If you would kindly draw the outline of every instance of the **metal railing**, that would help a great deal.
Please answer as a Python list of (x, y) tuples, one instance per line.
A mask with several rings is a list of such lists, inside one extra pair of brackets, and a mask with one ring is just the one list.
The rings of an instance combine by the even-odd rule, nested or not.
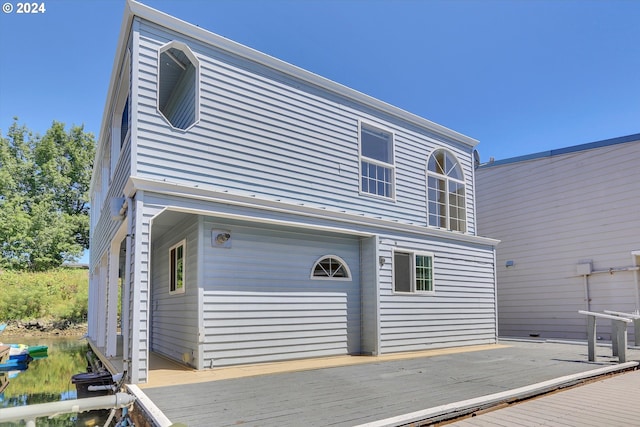
[(38, 404), (7, 408), (3, 408), (0, 412), (0, 423), (11, 422), (19, 422), (24, 421), (27, 427), (35, 427), (37, 418), (44, 417), (52, 417), (63, 414), (70, 413), (77, 413), (95, 410), (108, 409), (117, 409), (127, 407), (135, 402), (136, 398), (130, 394), (124, 393), (115, 393), (117, 394), (103, 396)]
[(622, 317), (630, 319), (633, 321), (634, 326), (635, 346), (640, 346), (640, 314), (634, 313), (628, 313), (606, 310), (604, 310), (604, 313), (608, 314)]
[(595, 361), (595, 352), (597, 335), (596, 334), (596, 318), (608, 319), (612, 321), (612, 348), (613, 356), (617, 356), (620, 363), (626, 362), (627, 334), (627, 324), (632, 323), (631, 319), (615, 315), (579, 310), (578, 313), (587, 316), (587, 330), (588, 352), (588, 357), (589, 361)]

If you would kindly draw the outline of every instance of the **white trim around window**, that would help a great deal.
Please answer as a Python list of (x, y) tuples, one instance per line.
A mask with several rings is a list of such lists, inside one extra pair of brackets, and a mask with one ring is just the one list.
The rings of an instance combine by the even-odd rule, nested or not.
[(173, 295), (185, 293), (186, 285), (186, 239), (183, 240), (169, 248), (169, 294)]
[(310, 279), (315, 280), (352, 281), (352, 276), (349, 268), (346, 262), (340, 257), (336, 255), (324, 255), (315, 262), (311, 268)]
[(359, 176), (360, 178), (359, 189), (360, 194), (368, 196), (377, 197), (389, 200), (395, 200), (395, 137), (394, 133), (379, 126), (359, 121), (358, 126), (359, 164)]
[(393, 249), (393, 256), (392, 273), (393, 284), (392, 288), (394, 293), (401, 294), (408, 294), (431, 295), (435, 294), (434, 277), (434, 254), (429, 252), (399, 249)]

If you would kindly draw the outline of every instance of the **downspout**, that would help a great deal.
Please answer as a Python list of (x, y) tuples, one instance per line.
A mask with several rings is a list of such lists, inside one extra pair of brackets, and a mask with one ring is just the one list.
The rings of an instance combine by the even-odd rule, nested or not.
[(497, 275), (497, 250), (496, 246), (493, 246), (493, 274), (494, 280), (493, 278), (494, 296), (494, 310), (495, 340), (496, 345), (499, 341), (498, 316), (498, 288), (497, 284), (498, 280)]
[(123, 298), (121, 312), (121, 325), (123, 340), (123, 370), (130, 376), (129, 367), (130, 369), (130, 348), (129, 344), (130, 336), (130, 321), (131, 275), (131, 265), (132, 239), (133, 220), (132, 215), (132, 201), (131, 197), (127, 197), (126, 201), (127, 205), (127, 226), (126, 243), (125, 266), (125, 279), (123, 285)]
[(635, 279), (635, 299), (636, 299), (635, 303), (636, 309), (635, 314), (640, 314), (640, 270), (640, 251), (634, 251), (631, 253), (632, 257), (632, 265), (635, 265), (634, 277)]

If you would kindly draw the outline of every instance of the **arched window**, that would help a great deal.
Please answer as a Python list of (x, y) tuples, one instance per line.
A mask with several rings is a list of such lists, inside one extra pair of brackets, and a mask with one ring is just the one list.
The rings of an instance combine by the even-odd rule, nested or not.
[(438, 149), (430, 156), (427, 169), (428, 179), (428, 225), (466, 233), (466, 202), (464, 177), (462, 169), (453, 155), (444, 149)]
[(318, 261), (316, 261), (312, 269), (311, 275), (311, 279), (328, 279), (347, 280), (351, 280), (351, 273), (345, 261), (340, 257), (333, 255), (322, 256)]

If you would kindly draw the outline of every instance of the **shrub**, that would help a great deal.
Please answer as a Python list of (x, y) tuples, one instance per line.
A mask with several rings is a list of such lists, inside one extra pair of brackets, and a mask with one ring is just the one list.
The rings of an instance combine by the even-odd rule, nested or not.
[(43, 272), (0, 271), (0, 321), (23, 321), (44, 318), (51, 318), (55, 320), (68, 320), (74, 322), (80, 322), (86, 320), (88, 299), (88, 270), (82, 269), (62, 268)]

